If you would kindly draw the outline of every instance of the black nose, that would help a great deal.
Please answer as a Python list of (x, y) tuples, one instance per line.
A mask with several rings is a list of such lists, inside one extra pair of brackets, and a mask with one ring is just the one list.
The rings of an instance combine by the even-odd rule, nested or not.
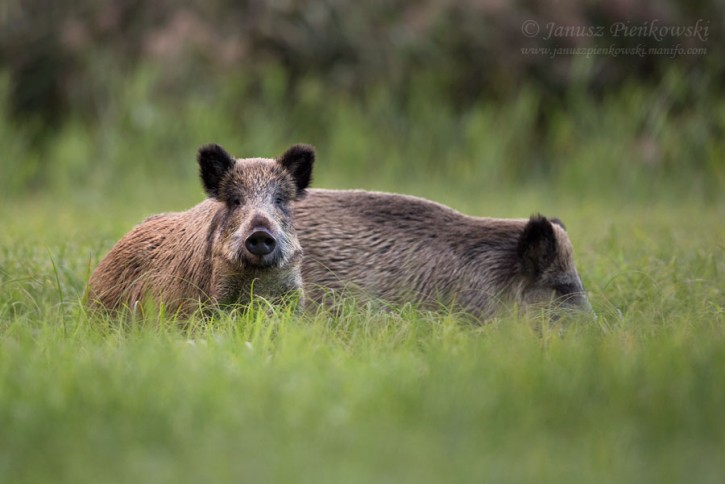
[(245, 245), (248, 251), (254, 255), (259, 256), (263, 256), (271, 253), (276, 248), (276, 241), (268, 231), (257, 229), (245, 240)]

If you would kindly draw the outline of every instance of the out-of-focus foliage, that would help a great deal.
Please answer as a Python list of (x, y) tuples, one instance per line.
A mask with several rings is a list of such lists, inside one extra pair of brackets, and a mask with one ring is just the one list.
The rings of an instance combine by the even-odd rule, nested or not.
[(42, 148), (34, 148), (28, 131), (17, 129), (11, 117), (0, 116), (0, 174), (0, 194), (10, 196), (46, 188), (61, 192), (91, 191), (113, 197), (146, 185), (157, 188), (189, 181), (192, 194), (199, 190), (194, 155), (199, 145), (218, 141), (237, 156), (276, 156), (294, 142), (310, 142), (318, 148), (319, 162), (315, 172), (316, 186), (369, 188), (411, 192), (425, 186), (428, 195), (452, 186), (466, 193), (512, 189), (524, 183), (544, 183), (552, 193), (562, 190), (570, 194), (615, 196), (630, 199), (657, 195), (710, 199), (721, 196), (725, 181), (725, 100), (699, 95), (689, 104), (682, 103), (682, 91), (690, 88), (687, 75), (672, 70), (656, 89), (634, 85), (598, 100), (574, 91), (565, 98), (567, 110), (551, 115), (545, 130), (538, 128), (535, 114), (547, 100), (541, 91), (528, 87), (506, 103), (476, 103), (459, 111), (442, 102), (430, 99), (431, 91), (416, 87), (407, 106), (398, 106), (390, 91), (380, 90), (355, 100), (342, 93), (330, 93), (320, 81), (310, 79), (301, 84), (295, 103), (287, 103), (285, 75), (272, 69), (256, 80), (262, 88), (258, 93), (246, 76), (206, 83), (204, 91), (193, 91), (176, 100), (166, 98), (155, 70), (145, 70), (111, 81), (112, 95), (107, 103), (99, 104), (92, 124), (76, 113), (44, 140)]
[[(314, 143), (327, 164), (317, 179), (337, 187), (350, 183), (399, 190), (440, 181), (483, 189), (535, 180), (587, 194), (596, 191), (644, 194), (679, 188), (713, 198), (725, 184), (725, 130), (723, 12), (717, 1), (654, 0), (595, 3), (551, 0), (536, 3), (489, 0), (372, 0), (234, 2), (227, 0), (146, 1), (40, 0), (8, 0), (0, 6), (0, 167), (0, 191), (9, 196), (43, 188), (72, 188), (86, 183), (108, 191), (153, 175), (180, 180), (194, 179), (193, 150), (202, 143), (220, 141), (239, 155), (274, 155), (296, 140)], [(522, 48), (609, 47), (703, 48), (698, 55), (540, 55)], [(637, 36), (612, 33), (621, 26), (641, 29)], [(699, 26), (697, 31), (651, 30)]]
[[(724, 13), (719, 0), (666, 0), (599, 2), (556, 1), (532, 2), (489, 0), (377, 0), (362, 2), (355, 0), (278, 0), (266, 2), (218, 0), (155, 1), (121, 0), (99, 2), (92, 0), (8, 0), (0, 10), (0, 61), (11, 77), (11, 105), (16, 114), (41, 116), (45, 122), (58, 122), (71, 109), (90, 113), (111, 94), (106, 77), (110, 66), (125, 72), (141, 61), (159, 66), (167, 95), (180, 95), (212, 78), (244, 74), (248, 80), (273, 65), (283, 71), (292, 94), (309, 76), (321, 80), (327, 89), (358, 93), (385, 85), (401, 102), (408, 101), (409, 85), (425, 79), (445, 101), (461, 106), (481, 98), (515, 97), (523, 85), (535, 83), (548, 94), (560, 95), (573, 87), (598, 93), (621, 86), (632, 78), (655, 81), (674, 66), (689, 70), (694, 77), (710, 76), (715, 87), (721, 87), (725, 65), (723, 38)], [(633, 47), (706, 47), (706, 55), (545, 55), (521, 52), (524, 47)], [(670, 31), (668, 27), (695, 27), (698, 31)]]

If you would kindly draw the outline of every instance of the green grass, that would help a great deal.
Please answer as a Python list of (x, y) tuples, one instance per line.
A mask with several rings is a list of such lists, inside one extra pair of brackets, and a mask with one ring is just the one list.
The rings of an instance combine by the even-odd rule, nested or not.
[(500, 193), (490, 197), (450, 196), (446, 202), (479, 214), (524, 215), (540, 207), (563, 216), (577, 249), (577, 263), (599, 317), (552, 325), (530, 317), (505, 315), (482, 326), (468, 324), (452, 315), (420, 313), (410, 308), (386, 314), (350, 307), (336, 317), (324, 312), (302, 316), (262, 307), (245, 314), (219, 314), (207, 323), (196, 320), (187, 328), (156, 318), (127, 325), (86, 315), (79, 303), (89, 271), (119, 235), (147, 214), (174, 205), (177, 195), (161, 196), (130, 207), (109, 201), (103, 212), (74, 201), (61, 206), (49, 196), (15, 201), (0, 208), (4, 229), (0, 239), (0, 479), (4, 482), (617, 482), (719, 482), (725, 473), (725, 381), (724, 204), (658, 202), (617, 206), (594, 199), (547, 198), (545, 193), (521, 190), (520, 196)]

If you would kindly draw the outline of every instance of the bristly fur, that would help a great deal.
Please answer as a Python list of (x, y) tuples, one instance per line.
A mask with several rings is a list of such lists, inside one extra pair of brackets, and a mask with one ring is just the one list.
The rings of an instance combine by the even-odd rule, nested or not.
[[(317, 302), (327, 302), (334, 293), (351, 293), (359, 300), (374, 299), (396, 304), (414, 303), (422, 308), (437, 309), (443, 306), (461, 310), (482, 319), (490, 316), (506, 302), (515, 301), (522, 304), (549, 302), (557, 284), (572, 282), (579, 289), (580, 283), (573, 264), (571, 245), (565, 231), (540, 216), (529, 219), (499, 219), (470, 217), (440, 204), (412, 196), (356, 190), (332, 190), (310, 189), (307, 197), (294, 205), (297, 232), (304, 251), (302, 269), (306, 295)], [(538, 278), (523, 273), (521, 255), (527, 258), (526, 264), (541, 271), (545, 265), (550, 268)]]
[(315, 160), (315, 151), (312, 146), (303, 144), (297, 144), (289, 148), (277, 161), (288, 170), (292, 174), (297, 186), (297, 199), (301, 199), (305, 195), (305, 191), (311, 182), (313, 165)]
[(559, 226), (563, 229), (566, 230), (566, 227), (564, 223), (557, 217), (552, 217), (548, 220), (553, 224), (555, 224)]
[(220, 146), (216, 144), (211, 144), (200, 147), (197, 158), (200, 170), (200, 175), (204, 189), (208, 196), (212, 198), (217, 198), (219, 194), (218, 190), (220, 182), (223, 177), (235, 164), (234, 158), (230, 155)]

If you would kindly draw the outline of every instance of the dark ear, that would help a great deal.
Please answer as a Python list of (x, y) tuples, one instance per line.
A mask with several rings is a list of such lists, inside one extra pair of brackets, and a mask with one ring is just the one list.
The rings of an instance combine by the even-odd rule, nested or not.
[(311, 179), (312, 169), (315, 159), (315, 150), (311, 145), (297, 144), (289, 148), (277, 161), (287, 170), (291, 173), (295, 181), (297, 188), (297, 199), (301, 198), (305, 194), (305, 189), (309, 186)]
[(555, 259), (558, 247), (556, 236), (551, 222), (541, 215), (535, 215), (530, 218), (519, 238), (517, 249), (517, 253), (522, 272), (526, 275), (535, 277), (545, 270)]
[(209, 196), (213, 198), (217, 198), (219, 194), (218, 190), (220, 182), (223, 177), (235, 164), (235, 160), (220, 146), (216, 144), (210, 144), (201, 147), (198, 152), (198, 161), (200, 168), (200, 175), (204, 189)]

